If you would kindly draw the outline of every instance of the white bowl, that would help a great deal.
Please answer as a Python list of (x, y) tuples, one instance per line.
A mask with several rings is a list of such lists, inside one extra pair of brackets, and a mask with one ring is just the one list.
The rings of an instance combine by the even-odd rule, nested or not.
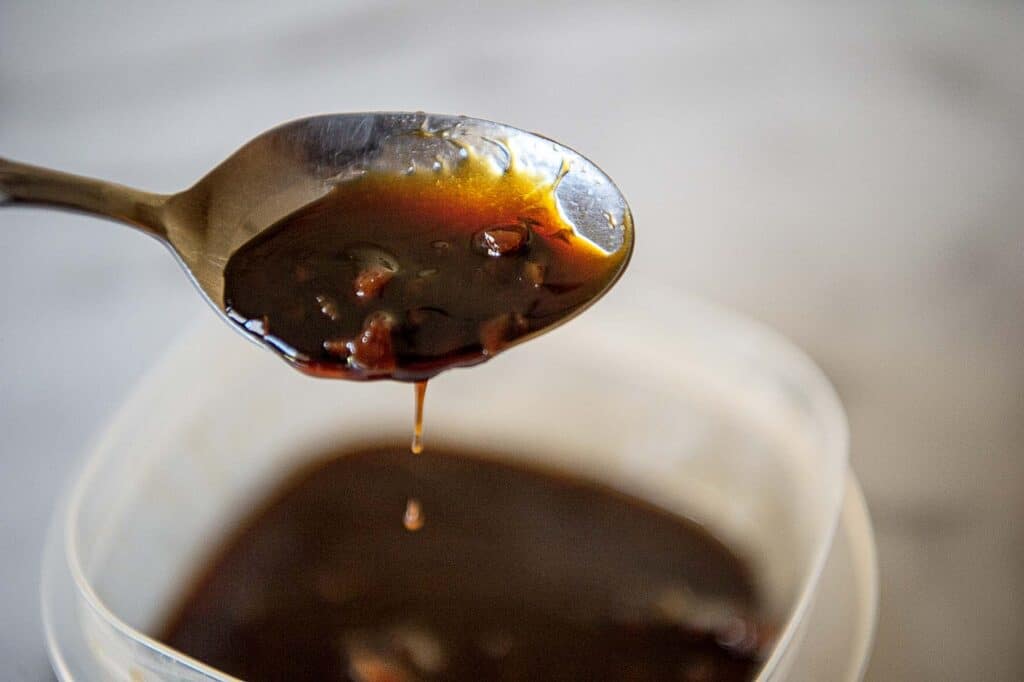
[[(721, 311), (627, 278), (607, 300), (566, 326), (473, 369), (449, 372), (431, 383), (426, 412), (426, 438), (504, 452), (543, 453), (546, 463), (599, 480), (696, 519), (721, 537), (752, 564), (772, 617), (784, 627), (758, 679), (858, 679), (869, 650), (874, 614), (874, 563), (870, 527), (856, 491), (848, 493), (846, 424), (841, 407), (828, 381), (805, 356), (771, 331)], [(241, 339), (211, 316), (186, 335), (144, 381), (104, 436), (57, 512), (44, 572), (44, 613), (53, 665), (62, 679), (206, 680), (232, 679), (146, 636), (217, 539), (286, 472), (331, 445), (410, 433), (412, 388), (392, 383), (357, 384), (306, 378)], [(820, 590), (833, 542), (845, 499), (847, 507), (840, 545), (847, 547), (837, 581), (858, 583), (843, 592), (849, 612), (835, 636), (824, 638), (816, 625), (812, 650), (801, 647), (808, 622), (843, 612), (838, 596)], [(812, 666), (823, 650), (834, 671), (823, 678)]]

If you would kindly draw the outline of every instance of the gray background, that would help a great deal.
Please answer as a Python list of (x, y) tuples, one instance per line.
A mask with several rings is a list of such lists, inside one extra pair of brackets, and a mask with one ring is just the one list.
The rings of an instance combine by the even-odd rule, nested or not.
[[(162, 191), (182, 189), (253, 135), (283, 120), (317, 112), (418, 108), (493, 118), (543, 132), (583, 151), (614, 176), (634, 208), (639, 233), (634, 270), (734, 307), (777, 327), (811, 352), (834, 380), (851, 414), (854, 466), (864, 485), (878, 533), (882, 586), (881, 619), (869, 680), (1014, 679), (1024, 674), (1020, 619), (1024, 609), (1024, 548), (1020, 526), (1024, 500), (1024, 8), (1014, 3), (868, 2), (462, 3), (282, 3), (0, 2), (0, 154)], [(164, 249), (123, 227), (79, 216), (16, 209), (0, 215), (0, 678), (35, 680), (49, 677), (37, 607), (41, 547), (48, 516), (72, 467), (134, 381), (189, 319), (207, 313)]]

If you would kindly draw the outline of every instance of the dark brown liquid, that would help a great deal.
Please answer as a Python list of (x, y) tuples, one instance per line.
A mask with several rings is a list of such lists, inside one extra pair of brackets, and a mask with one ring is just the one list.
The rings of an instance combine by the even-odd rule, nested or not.
[(515, 170), (502, 173), (472, 156), (455, 169), (398, 176), (370, 173), (337, 186), (328, 195), (292, 214), (247, 243), (231, 256), (225, 270), (225, 304), (233, 320), (301, 369), (313, 374), (351, 379), (392, 378), (409, 381), (428, 379), (445, 368), (479, 363), (513, 343), (560, 322), (585, 307), (612, 284), (629, 249), (608, 254), (574, 232), (558, 213), (552, 183)]
[[(452, 681), (748, 680), (754, 676), (765, 644), (763, 630), (754, 617), (758, 602), (747, 568), (725, 547), (693, 523), (592, 483), (435, 448), (422, 457), (410, 457), (406, 448), (397, 446), (344, 452), (297, 474), (237, 530), (184, 598), (160, 636), (163, 641), (230, 674), (249, 680)], [(408, 533), (397, 521), (413, 488), (432, 518), (416, 533)]]

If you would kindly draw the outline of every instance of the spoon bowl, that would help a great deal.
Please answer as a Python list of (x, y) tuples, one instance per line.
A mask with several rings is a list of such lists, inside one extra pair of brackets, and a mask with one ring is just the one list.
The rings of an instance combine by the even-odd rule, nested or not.
[[(289, 215), (327, 195), (333, 189), (364, 174), (393, 174), (436, 173), (457, 167), (471, 157), (485, 162), (501, 173), (515, 166), (541, 178), (549, 178), (558, 212), (575, 234), (607, 254), (620, 254), (610, 286), (626, 267), (633, 245), (633, 222), (625, 199), (605, 173), (579, 154), (552, 140), (502, 124), (467, 117), (421, 113), (392, 112), (321, 115), (288, 122), (251, 140), (190, 188), (174, 195), (153, 194), (118, 185), (44, 169), (0, 158), (0, 205), (34, 204), (79, 210), (128, 223), (167, 244), (204, 297), (225, 320), (231, 322), (225, 302), (225, 267), (241, 247)], [(244, 334), (252, 340), (262, 341), (259, 336)], [(236, 320), (231, 326), (245, 333)], [(579, 312), (580, 308), (545, 331)]]

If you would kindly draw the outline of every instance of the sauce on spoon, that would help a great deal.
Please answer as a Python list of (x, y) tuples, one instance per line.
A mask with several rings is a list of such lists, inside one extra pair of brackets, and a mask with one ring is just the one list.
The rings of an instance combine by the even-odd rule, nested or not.
[(481, 363), (515, 343), (555, 325), (589, 305), (615, 281), (628, 248), (610, 254), (578, 234), (562, 216), (553, 191), (559, 179), (542, 178), (511, 165), (505, 172), (471, 155), (454, 168), (422, 169), (405, 175), (370, 172), (341, 183), (323, 197), (288, 216), (236, 250), (225, 267), (224, 304), (232, 320), (263, 341), (300, 370), (318, 376), (363, 380), (387, 378), (415, 382), (429, 379), (445, 369)]

